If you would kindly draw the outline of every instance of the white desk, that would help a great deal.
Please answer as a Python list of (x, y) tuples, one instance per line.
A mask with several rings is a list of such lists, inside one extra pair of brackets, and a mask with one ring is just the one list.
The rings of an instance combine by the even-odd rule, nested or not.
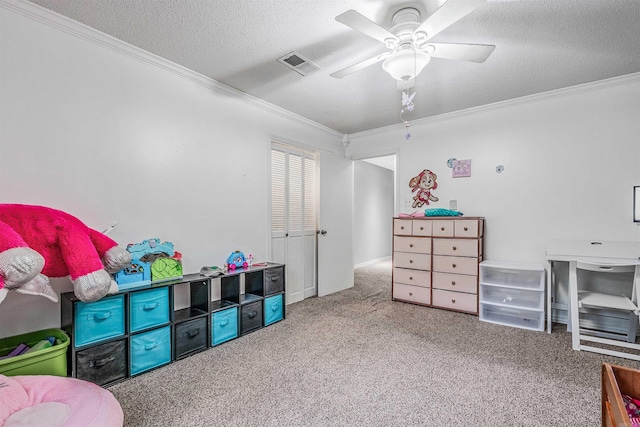
[(546, 304), (547, 312), (547, 332), (551, 334), (552, 322), (552, 297), (555, 285), (555, 278), (553, 272), (553, 262), (568, 262), (574, 260), (593, 262), (616, 264), (640, 264), (640, 242), (622, 241), (599, 241), (577, 240), (552, 240), (547, 243), (546, 256), (548, 264), (547, 275), (547, 300)]

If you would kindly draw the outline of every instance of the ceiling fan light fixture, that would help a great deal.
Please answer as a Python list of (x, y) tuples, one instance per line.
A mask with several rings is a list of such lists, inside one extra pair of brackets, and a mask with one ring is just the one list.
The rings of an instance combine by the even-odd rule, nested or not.
[(391, 75), (394, 79), (402, 81), (407, 81), (416, 77), (430, 61), (431, 57), (425, 52), (409, 50), (394, 54), (383, 62), (382, 66), (385, 71)]

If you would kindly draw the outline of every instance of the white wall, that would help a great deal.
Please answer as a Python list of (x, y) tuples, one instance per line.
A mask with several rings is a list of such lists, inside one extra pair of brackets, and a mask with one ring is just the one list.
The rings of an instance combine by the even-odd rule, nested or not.
[(391, 256), (391, 242), (392, 218), (394, 214), (394, 171), (362, 161), (355, 161), (354, 166), (354, 216), (353, 239), (354, 261), (355, 266), (364, 265), (368, 262)]
[[(545, 246), (548, 239), (639, 240), (640, 228), (632, 222), (632, 187), (640, 184), (640, 74), (625, 77), (439, 117), (411, 124), (411, 140), (404, 140), (404, 126), (395, 126), (352, 135), (347, 154), (357, 158), (367, 153), (398, 149), (398, 212), (413, 212), (412, 208), (404, 206), (404, 200), (412, 196), (408, 183), (410, 178), (426, 168), (437, 173), (438, 188), (432, 193), (441, 199), (428, 207), (449, 207), (449, 199), (458, 200), (458, 209), (468, 216), (486, 216), (485, 259), (545, 263)], [(471, 178), (452, 178), (446, 163), (450, 157), (473, 160)], [(419, 92), (415, 99), (418, 110), (421, 102), (429, 102), (428, 97), (421, 98)], [(494, 170), (498, 164), (504, 165), (505, 171), (499, 174)]]
[[(257, 262), (269, 257), (268, 164), (270, 135), (334, 153), (344, 153), (339, 133), (227, 90), (216, 83), (188, 72), (25, 2), (0, 2), (0, 203), (20, 203), (42, 205), (67, 211), (98, 231), (117, 221), (119, 226), (109, 235), (121, 245), (154, 237), (172, 241), (183, 256), (184, 273), (198, 272), (203, 265), (222, 265), (230, 252), (237, 249), (253, 254)], [(41, 298), (10, 294), (0, 306), (0, 337), (59, 325), (59, 306)], [(60, 291), (71, 290), (67, 279), (53, 282)]]

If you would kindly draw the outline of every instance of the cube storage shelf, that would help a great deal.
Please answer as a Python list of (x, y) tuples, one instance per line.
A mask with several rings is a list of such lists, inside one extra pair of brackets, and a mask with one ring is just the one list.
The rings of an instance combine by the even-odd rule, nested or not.
[[(85, 303), (77, 299), (72, 291), (61, 295), (61, 327), (70, 337), (70, 352), (67, 363), (70, 376), (90, 381), (102, 386), (111, 384), (165, 365), (270, 325), (285, 318), (285, 265), (268, 263), (264, 266), (231, 271), (217, 279), (194, 274), (186, 275), (180, 279), (133, 288), (91, 303)], [(175, 310), (174, 299), (175, 288), (180, 285), (189, 286), (189, 306)], [(212, 286), (220, 286), (220, 300), (211, 301)], [(244, 278), (244, 293), (241, 293), (241, 278)]]
[(481, 321), (540, 331), (544, 330), (545, 324), (545, 269), (539, 264), (486, 261), (482, 261), (480, 265), (480, 308), (479, 317)]

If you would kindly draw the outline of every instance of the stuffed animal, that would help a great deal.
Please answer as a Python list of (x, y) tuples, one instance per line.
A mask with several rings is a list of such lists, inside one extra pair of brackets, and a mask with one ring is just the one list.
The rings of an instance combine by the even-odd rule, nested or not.
[(77, 218), (64, 212), (46, 207), (14, 204), (0, 204), (0, 302), (4, 299), (8, 290), (13, 290), (19, 293), (43, 296), (55, 302), (58, 302), (58, 295), (49, 283), (49, 277), (56, 278), (70, 276), (75, 294), (81, 301), (88, 302), (99, 300), (109, 293), (116, 293), (118, 288), (110, 273), (114, 273), (129, 265), (131, 261), (130, 253), (116, 245), (117, 243), (102, 233), (88, 227)]

